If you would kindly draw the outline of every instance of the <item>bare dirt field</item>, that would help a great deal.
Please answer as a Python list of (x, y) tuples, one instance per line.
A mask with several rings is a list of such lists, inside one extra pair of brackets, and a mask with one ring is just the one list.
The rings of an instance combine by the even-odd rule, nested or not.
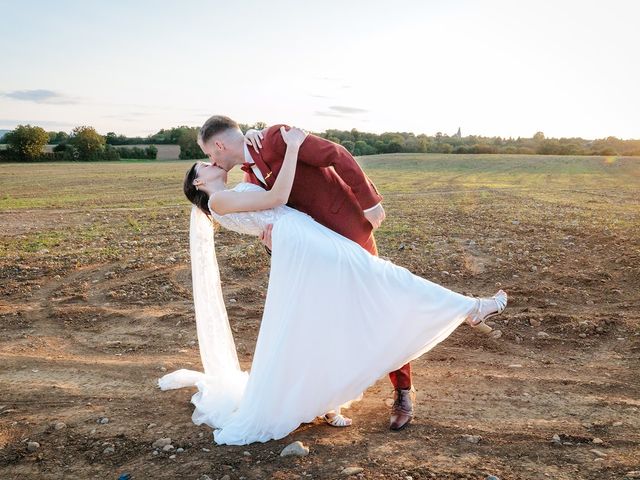
[[(347, 478), (345, 466), (362, 469), (350, 478), (433, 479), (563, 479), (640, 479), (640, 158), (604, 157), (481, 156), (404, 154), (367, 157), (359, 161), (384, 196), (387, 219), (376, 235), (381, 255), (431, 280), (468, 295), (491, 295), (501, 287), (509, 293), (509, 308), (495, 323), (504, 334), (494, 340), (463, 325), (442, 343), (412, 364), (417, 398), (415, 419), (403, 432), (388, 430), (391, 383), (384, 377), (366, 391), (363, 400), (344, 412), (354, 419), (354, 426), (338, 430), (318, 420), (277, 441), (235, 447), (214, 445), (210, 428), (191, 423), (193, 388), (160, 392), (155, 381), (166, 372), (179, 368), (201, 369), (193, 312), (188, 244), (189, 205), (181, 192), (182, 177), (191, 162), (0, 164), (0, 477), (12, 479), (114, 478), (128, 472), (133, 479), (308, 479)], [(226, 301), (243, 369), (250, 367), (268, 281), (269, 260), (258, 240), (217, 229), (216, 239)], [(298, 439), (311, 449), (307, 457), (280, 457), (281, 449)], [(176, 451), (154, 453), (153, 441), (169, 436)], [(319, 339), (331, 353), (331, 334)]]

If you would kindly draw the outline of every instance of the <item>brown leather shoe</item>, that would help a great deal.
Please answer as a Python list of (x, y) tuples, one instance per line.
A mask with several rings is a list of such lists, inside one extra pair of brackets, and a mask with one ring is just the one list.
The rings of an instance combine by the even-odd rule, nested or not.
[(413, 417), (413, 402), (415, 402), (415, 390), (413, 386), (409, 389), (394, 389), (394, 402), (392, 408), (390, 420), (390, 430), (399, 430), (405, 427), (409, 424)]

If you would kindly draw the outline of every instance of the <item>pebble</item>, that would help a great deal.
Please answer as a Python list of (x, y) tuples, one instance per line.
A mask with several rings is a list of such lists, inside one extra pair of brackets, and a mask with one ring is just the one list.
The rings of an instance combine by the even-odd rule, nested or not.
[(103, 424), (107, 424), (109, 423), (109, 419), (107, 417), (103, 417), (98, 420), (98, 423)]
[(495, 329), (489, 333), (489, 336), (494, 339), (497, 339), (501, 337), (502, 335), (502, 331), (497, 329)]
[(597, 437), (596, 437), (592, 439), (592, 443), (597, 444), (602, 444), (603, 442), (603, 440)]
[(152, 454), (154, 455), (154, 456), (159, 454), (160, 453), (156, 450), (154, 450)]
[(520, 368), (523, 366), (520, 364), (511, 364), (507, 366), (510, 368)]
[(170, 445), (171, 443), (171, 438), (161, 438), (157, 440), (152, 444), (153, 449), (154, 448), (161, 448), (167, 445)]
[(543, 338), (549, 338), (550, 336), (549, 334), (543, 331), (539, 331), (537, 334), (538, 337)]
[(562, 443), (560, 438), (558, 434), (554, 434), (552, 438), (552, 441), (557, 444), (561, 444)]
[(227, 474), (226, 474), (219, 480), (231, 480), (229, 475)]
[(165, 452), (174, 450), (174, 446), (170, 444), (166, 445), (165, 444), (162, 448), (162, 451)]
[(251, 456), (251, 453), (249, 451), (245, 451), (244, 450), (243, 455), (249, 457), (247, 456)]
[(184, 449), (180, 447), (181, 448), (176, 449), (176, 453), (183, 453), (184, 451)]
[(113, 446), (108, 446), (110, 447), (106, 447), (103, 451), (103, 454), (111, 454), (115, 452), (115, 450)]
[(360, 467), (350, 466), (352, 467), (346, 467), (340, 472), (344, 475), (354, 475), (360, 473), (364, 471), (364, 468)]
[(485, 480), (500, 480), (499, 477), (492, 475), (490, 475), (486, 477)]
[(617, 421), (612, 424), (615, 427), (622, 426), (623, 424), (623, 422), (621, 421)]
[(601, 457), (606, 457), (607, 455), (607, 454), (599, 450), (595, 449), (591, 449), (590, 452), (594, 453), (596, 456)]
[(483, 438), (479, 435), (471, 435), (465, 434), (461, 436), (467, 441), (471, 443), (477, 443)]
[(175, 459), (176, 457), (176, 455), (174, 454), (172, 455), (171, 456), (170, 454), (169, 459)]
[(55, 430), (60, 430), (66, 428), (67, 425), (65, 423), (61, 422), (57, 422), (54, 426)]
[(150, 423), (147, 427), (147, 429), (153, 428), (154, 427), (158, 425), (154, 423)]
[(299, 440), (288, 445), (281, 451), (280, 456), (285, 457), (283, 456), (288, 456), (292, 455), (297, 456), (306, 456), (309, 452), (309, 448), (303, 445)]
[(36, 442), (31, 441), (33, 442), (28, 442), (27, 447), (28, 451), (30, 451), (32, 452), (36, 450), (40, 447), (40, 443)]

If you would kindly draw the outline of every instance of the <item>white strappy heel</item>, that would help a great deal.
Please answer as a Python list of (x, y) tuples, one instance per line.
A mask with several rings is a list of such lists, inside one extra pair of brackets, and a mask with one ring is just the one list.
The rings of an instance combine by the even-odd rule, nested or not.
[[(486, 320), (502, 313), (506, 307), (507, 303), (507, 293), (500, 289), (494, 296), (489, 298), (485, 297), (476, 299), (476, 304), (471, 313), (467, 316), (466, 321), (471, 327), (478, 329), (480, 332), (488, 334), (492, 332), (493, 328), (486, 324), (485, 321)], [(495, 302), (497, 306), (497, 311), (488, 314), (482, 317), (480, 315), (483, 300), (485, 302)]]
[(352, 425), (352, 420), (350, 418), (343, 416), (343, 415), (332, 410), (323, 416), (324, 420), (330, 425), (336, 427), (344, 427)]

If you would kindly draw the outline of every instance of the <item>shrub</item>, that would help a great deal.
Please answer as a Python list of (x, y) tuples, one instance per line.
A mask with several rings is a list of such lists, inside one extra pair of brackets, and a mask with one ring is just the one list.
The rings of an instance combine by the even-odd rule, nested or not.
[(30, 125), (20, 125), (4, 136), (3, 140), (8, 144), (7, 149), (10, 153), (7, 155), (16, 161), (38, 161), (38, 157), (42, 154), (43, 149), (49, 138), (48, 134), (42, 127), (34, 127)]

